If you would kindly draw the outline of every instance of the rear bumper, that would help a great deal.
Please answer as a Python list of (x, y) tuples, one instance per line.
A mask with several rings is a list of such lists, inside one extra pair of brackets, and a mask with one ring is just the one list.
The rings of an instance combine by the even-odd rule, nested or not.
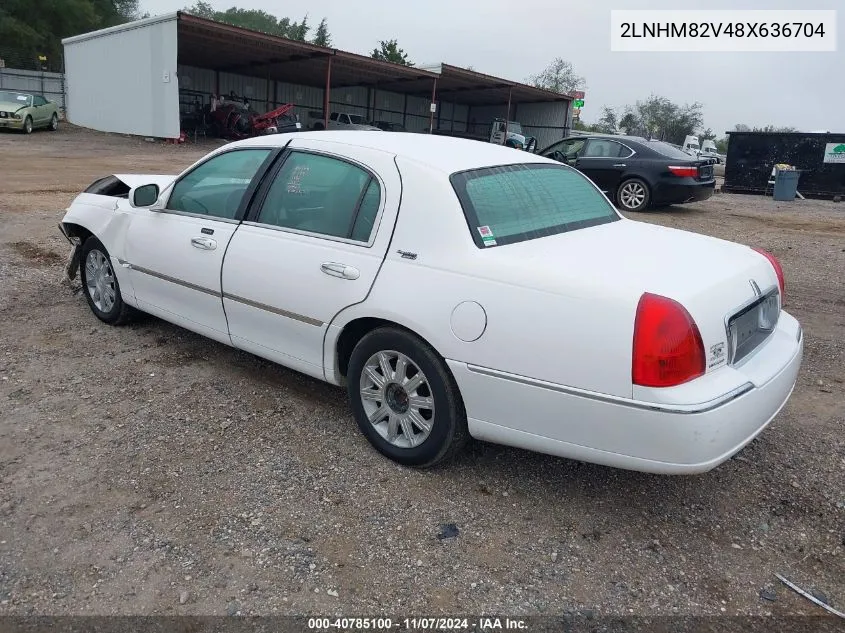
[(794, 388), (803, 353), (803, 337), (796, 320), (782, 317), (774, 343), (759, 351), (768, 370), (777, 362), (777, 371), (760, 383), (751, 375), (739, 386), (715, 400), (686, 405), (649, 403), (604, 397), (600, 394), (579, 393), (569, 388), (474, 367), (450, 361), (450, 367), (461, 390), (469, 420), (469, 431), (475, 438), (568, 458), (626, 469), (665, 474), (692, 474), (706, 472), (727, 460), (757, 436), (773, 419), (786, 403)]
[(705, 200), (711, 197), (715, 191), (715, 179), (710, 181), (702, 182), (698, 182), (691, 178), (687, 178), (685, 183), (671, 183), (661, 182), (656, 185), (653, 194), (653, 202), (656, 204), (681, 204), (685, 203)]

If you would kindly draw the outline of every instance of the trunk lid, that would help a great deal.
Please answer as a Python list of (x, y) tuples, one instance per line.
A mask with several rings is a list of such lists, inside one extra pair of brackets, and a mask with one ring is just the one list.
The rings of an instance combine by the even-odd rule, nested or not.
[[(537, 290), (585, 299), (592, 297), (612, 298), (623, 313), (620, 324), (633, 324), (637, 303), (644, 291), (662, 295), (680, 302), (690, 313), (700, 330), (708, 358), (708, 370), (723, 365), (728, 356), (727, 321), (758, 297), (755, 286), (764, 294), (778, 283), (776, 274), (767, 259), (749, 247), (704, 235), (628, 220), (621, 220), (607, 224), (505, 246), (487, 249), (482, 252), (491, 277), (525, 286), (525, 279), (530, 279), (529, 286)], [(710, 349), (718, 357), (719, 344), (723, 345), (723, 360), (710, 367)]]

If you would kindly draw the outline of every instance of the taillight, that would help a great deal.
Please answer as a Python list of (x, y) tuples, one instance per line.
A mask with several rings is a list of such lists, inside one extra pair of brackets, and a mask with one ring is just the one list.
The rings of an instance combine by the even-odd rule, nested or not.
[(783, 270), (781, 265), (774, 255), (760, 248), (752, 247), (752, 249), (764, 256), (770, 263), (774, 269), (777, 277), (779, 289), (781, 297), (781, 304), (785, 303), (785, 280)]
[(663, 296), (645, 293), (640, 299), (637, 309), (634, 329), (632, 367), (632, 382), (637, 385), (651, 387), (669, 387), (687, 382), (704, 374), (706, 368), (703, 342), (698, 328), (688, 311), (678, 302)]
[(698, 174), (698, 168), (695, 166), (668, 166), (669, 171), (674, 175), (681, 177), (691, 177), (695, 178)]

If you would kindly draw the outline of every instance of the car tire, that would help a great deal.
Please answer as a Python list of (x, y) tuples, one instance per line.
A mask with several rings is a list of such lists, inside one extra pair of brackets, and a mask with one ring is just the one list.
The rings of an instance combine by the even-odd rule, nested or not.
[(651, 198), (648, 184), (644, 181), (638, 178), (631, 178), (622, 182), (619, 186), (616, 192), (615, 201), (618, 207), (625, 211), (634, 212), (642, 212), (649, 208)]
[(90, 308), (97, 318), (110, 325), (121, 325), (129, 321), (134, 313), (134, 309), (123, 301), (118, 280), (114, 272), (109, 254), (103, 244), (96, 237), (91, 236), (83, 243), (80, 256), (80, 273), (83, 292)]
[(33, 130), (33, 122), (32, 117), (28, 115), (25, 119), (23, 129), (23, 134), (31, 134)]
[(48, 129), (51, 131), (56, 131), (58, 128), (58, 123), (59, 123), (57, 114), (55, 113), (54, 113), (50, 121), (50, 123)]
[(379, 452), (402, 465), (424, 468), (430, 467), (452, 458), (460, 451), (469, 439), (465, 409), (456, 383), (444, 361), (431, 346), (411, 332), (396, 327), (384, 327), (373, 330), (360, 340), (351, 354), (347, 375), (347, 385), (352, 411), (361, 431)]

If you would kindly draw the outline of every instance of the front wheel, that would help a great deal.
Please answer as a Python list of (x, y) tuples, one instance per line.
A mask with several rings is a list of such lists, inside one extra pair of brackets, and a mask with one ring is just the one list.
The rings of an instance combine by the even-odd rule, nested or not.
[(617, 205), (626, 211), (635, 212), (645, 211), (648, 207), (650, 202), (650, 194), (648, 186), (644, 181), (635, 178), (624, 181), (618, 188), (616, 198)]
[(120, 325), (128, 321), (132, 314), (132, 308), (123, 301), (118, 280), (114, 272), (108, 252), (102, 243), (95, 237), (91, 235), (82, 246), (80, 271), (83, 291), (90, 308), (97, 318), (108, 324), (115, 325)]
[(456, 384), (444, 362), (430, 346), (413, 334), (398, 328), (387, 327), (377, 329), (364, 336), (354, 349), (350, 358), (348, 374), (348, 391), (352, 410), (361, 431), (378, 451), (400, 464), (423, 468), (433, 466), (456, 455), (468, 439), (466, 413)]
[(31, 134), (33, 130), (33, 121), (31, 116), (27, 116), (24, 122), (23, 131), (26, 134)]

